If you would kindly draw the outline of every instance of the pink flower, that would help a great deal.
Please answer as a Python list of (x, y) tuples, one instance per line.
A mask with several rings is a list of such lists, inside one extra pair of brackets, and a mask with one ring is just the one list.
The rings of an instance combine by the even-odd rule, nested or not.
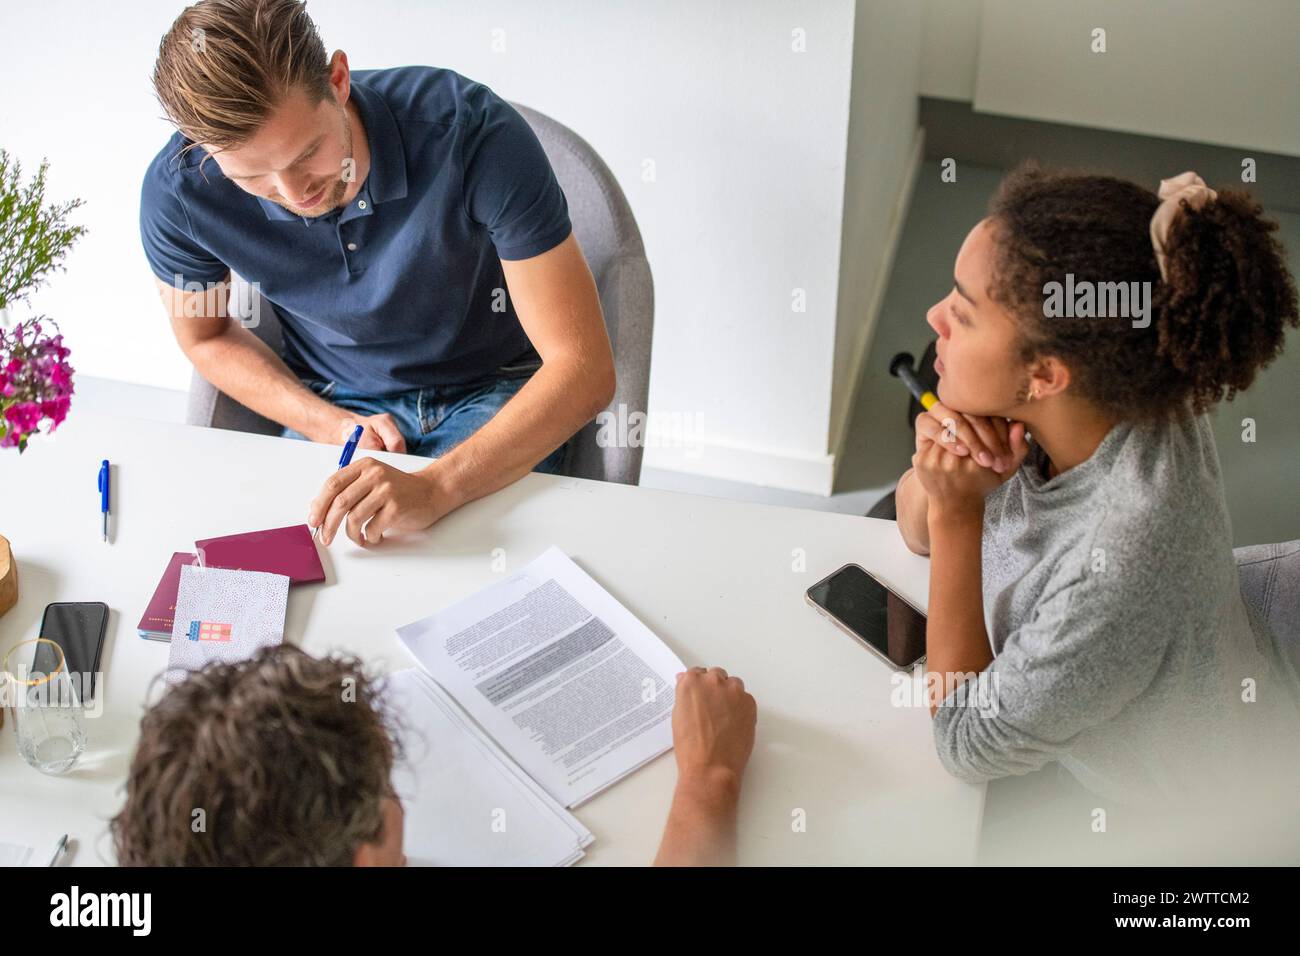
[(66, 395), (51, 400), (43, 401), (40, 406), (40, 410), (43, 416), (48, 418), (52, 421), (51, 431), (65, 420), (70, 404), (70, 398)]
[(45, 333), (41, 321), (32, 320), (9, 330), (0, 329), (0, 422), (4, 427), (4, 434), (0, 438), (0, 447), (23, 447), (30, 436), (41, 428), (42, 422), (48, 423), (48, 430), (53, 431), (64, 421), (69, 411), (75, 370), (65, 362), (70, 353), (63, 343), (62, 335)]
[(4, 410), (4, 415), (9, 424), (9, 430), (17, 432), (21, 435), (35, 431), (42, 417), (41, 407), (36, 402), (28, 401), (23, 401), (12, 404)]

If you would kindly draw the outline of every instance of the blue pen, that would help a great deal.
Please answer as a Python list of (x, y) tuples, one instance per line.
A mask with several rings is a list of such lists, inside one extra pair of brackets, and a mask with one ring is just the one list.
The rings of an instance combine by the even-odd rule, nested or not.
[(101, 494), (102, 534), (104, 543), (108, 541), (108, 526), (110, 495), (110, 462), (106, 459), (101, 462), (98, 477), (97, 487)]
[[(346, 468), (350, 463), (363, 433), (363, 426), (357, 425), (343, 447), (339, 460), (338, 469)], [(312, 536), (314, 540), (321, 526), (318, 526), (312, 530)]]
[(339, 469), (346, 467), (351, 461), (363, 433), (363, 427), (357, 424), (352, 434), (345, 444), (341, 453), (338, 466)]

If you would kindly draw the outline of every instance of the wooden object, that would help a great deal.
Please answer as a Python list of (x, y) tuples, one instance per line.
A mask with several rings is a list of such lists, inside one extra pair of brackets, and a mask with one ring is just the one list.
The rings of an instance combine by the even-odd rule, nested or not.
[(17, 603), (18, 593), (18, 570), (8, 540), (0, 535), (0, 615), (4, 614)]

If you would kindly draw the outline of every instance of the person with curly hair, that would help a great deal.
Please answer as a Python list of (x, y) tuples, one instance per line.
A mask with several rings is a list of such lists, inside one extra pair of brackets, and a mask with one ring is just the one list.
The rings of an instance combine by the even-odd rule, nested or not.
[[(927, 660), (934, 739), (940, 760), (954, 776), (976, 782), (1030, 773), (1055, 763), (1089, 796), (1145, 807), (1208, 798), (1231, 786), (1244, 791), (1295, 767), (1300, 710), (1295, 677), (1273, 634), (1249, 613), (1241, 597), (1216, 447), (1207, 412), (1244, 389), (1282, 350), (1286, 328), (1298, 325), (1296, 288), (1271, 222), (1245, 192), (1209, 189), (1193, 172), (1163, 182), (1159, 194), (1129, 181), (1027, 164), (1009, 173), (957, 254), (953, 289), (926, 314), (937, 338), (938, 403), (917, 419), (915, 454), (897, 489), (899, 530), (911, 551), (931, 557)], [(1075, 290), (1080, 308), (1060, 308), (1062, 290)]]
[[(289, 644), (262, 649), (246, 660), (211, 664), (186, 676), (145, 713), (126, 784), (126, 802), (110, 825), (117, 862), (126, 866), (403, 866), (404, 809), (392, 782), (393, 767), (403, 758), (397, 736), (399, 717), (387, 707), (384, 682), (351, 656), (316, 658)], [(736, 820), (741, 780), (753, 747), (757, 708), (741, 680), (720, 668), (693, 667), (678, 675), (671, 721), (678, 778), (655, 865), (716, 865), (735, 862)]]

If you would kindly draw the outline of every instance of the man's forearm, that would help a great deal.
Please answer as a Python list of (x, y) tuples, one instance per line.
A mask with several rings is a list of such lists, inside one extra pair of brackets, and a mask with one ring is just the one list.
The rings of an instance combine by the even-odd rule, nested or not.
[(679, 778), (658, 853), (654, 862), (655, 866), (703, 866), (734, 865), (736, 861), (736, 823), (741, 780), (729, 771), (718, 769), (687, 778)]
[(921, 555), (928, 555), (930, 551), (930, 539), (928, 527), (928, 496), (920, 481), (916, 477), (913, 469), (909, 469), (900, 478), (895, 491), (896, 518), (900, 533), (910, 550)]
[(337, 409), (304, 387), (276, 354), (256, 336), (232, 322), (222, 334), (190, 344), (185, 352), (200, 374), (214, 386), (244, 406), (263, 416), (312, 438), (327, 428)]
[(458, 506), (494, 492), (521, 478), (608, 405), (614, 390), (612, 364), (607, 372), (592, 373), (580, 363), (549, 360), (483, 427), (425, 469), (435, 478), (443, 493)]
[(984, 622), (982, 595), (982, 510), (948, 514), (931, 510), (930, 539), (932, 546), (926, 638), (927, 668), (937, 698), (931, 699), (931, 714), (957, 683), (955, 676), (981, 673), (993, 659)]

